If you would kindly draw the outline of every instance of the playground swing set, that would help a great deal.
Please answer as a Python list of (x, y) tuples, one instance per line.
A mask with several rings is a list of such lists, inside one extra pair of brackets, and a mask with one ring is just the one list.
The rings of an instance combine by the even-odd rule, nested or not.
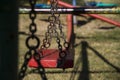
[[(17, 72), (18, 68), (18, 31), (18, 6), (17, 6), (18, 1), (16, 0), (2, 0), (1, 3), (1, 18), (0, 29), (1, 27), (0, 35), (2, 36), (0, 40), (1, 40), (0, 50), (0, 71), (1, 79), (6, 80), (18, 80), (18, 76)], [(37, 63), (37, 67), (35, 67), (39, 72), (40, 73), (43, 80), (47, 80), (45, 77), (45, 72), (44, 67), (45, 66), (41, 65), (40, 60), (42, 60), (42, 55), (40, 55), (41, 51), (44, 52), (46, 51), (44, 50), (50, 50), (45, 48), (44, 48), (47, 43), (47, 45), (49, 44), (48, 42), (51, 38), (50, 39), (50, 35), (48, 35), (48, 32), (44, 35), (47, 36), (47, 39), (45, 38), (43, 47), (40, 47), (40, 49), (38, 49), (41, 42), (40, 42), (38, 38), (35, 34), (37, 30), (37, 26), (35, 22), (36, 16), (38, 12), (42, 12), (41, 13), (44, 11), (36, 11), (35, 7), (34, 6), (36, 2), (33, 2), (37, 0), (29, 0), (31, 7), (26, 13), (30, 12), (29, 13), (29, 16), (31, 20), (31, 25), (30, 23), (29, 29), (31, 33), (28, 37), (26, 41), (26, 44), (29, 50), (26, 53), (24, 59), (25, 61), (22, 66), (19, 75), (19, 80), (23, 80), (23, 78), (27, 75), (26, 72), (28, 71), (26, 71), (29, 65), (28, 65), (30, 60), (34, 58), (35, 62)], [(104, 13), (104, 12), (108, 14), (112, 12), (112, 13), (117, 14), (115, 13), (120, 14), (120, 7), (118, 10), (117, 8), (113, 10), (114, 9), (104, 9), (96, 8), (98, 9), (88, 8), (83, 8), (85, 9), (80, 8), (75, 11), (73, 11), (77, 9), (70, 5), (65, 5), (65, 2), (64, 5), (65, 6), (66, 6), (65, 10), (69, 10), (73, 10), (71, 14), (70, 11), (58, 11), (58, 9), (60, 10), (64, 10), (59, 8), (57, 9), (50, 8), (53, 9), (49, 11), (54, 11), (56, 13), (68, 14), (68, 13), (72, 15), (77, 12), (77, 14), (81, 14), (90, 15), (95, 17), (98, 18), (98, 16), (95, 16), (96, 12), (99, 14), (99, 10)], [(53, 66), (53, 68), (57, 67), (62, 68), (64, 68), (62, 64), (65, 62), (63, 62), (67, 55), (65, 55), (66, 51), (70, 52), (71, 53), (73, 54), (73, 61), (74, 59), (74, 50), (73, 53), (71, 52), (73, 48), (72, 47), (72, 41), (73, 41), (71, 37), (73, 35), (71, 31), (75, 31), (71, 28), (73, 27), (69, 27), (68, 32), (72, 34), (70, 37), (68, 34), (67, 36), (66, 45), (68, 46), (63, 46), (58, 48), (59, 53), (63, 53), (63, 55), (57, 55), (58, 57), (62, 56), (62, 57), (58, 59), (59, 65), (55, 66)], [(59, 20), (58, 15), (57, 17), (50, 17), (50, 21), (49, 25), (51, 24), (52, 26), (55, 25), (59, 28), (58, 26)], [(47, 28), (51, 30), (48, 30), (52, 35), (51, 29), (52, 30), (56, 33), (55, 28), (54, 26), (54, 28), (50, 26)], [(35, 40), (36, 42), (31, 46), (32, 43), (30, 43), (31, 40)], [(99, 19), (103, 20), (103, 17), (99, 17)], [(58, 38), (55, 38), (57, 42), (59, 42)], [(20, 7), (19, 9), (19, 13), (23, 13), (21, 12), (20, 11)], [(70, 16), (68, 19), (69, 20), (71, 20)], [(104, 18), (104, 21), (108, 20)], [(84, 12), (81, 12), (81, 10), (83, 11), (84, 9)], [(61, 27), (60, 28), (58, 31), (60, 31)], [(94, 13), (94, 15), (92, 14), (90, 13)], [(115, 24), (118, 26), (120, 25)], [(56, 19), (57, 21), (57, 22), (55, 21)], [(111, 22), (110, 19), (109, 22)], [(70, 21), (68, 22), (72, 23)], [(55, 22), (55, 24), (52, 23)], [(56, 1), (58, 0), (53, 0)], [(53, 7), (55, 8), (54, 5)], [(60, 2), (57, 3), (59, 3), (60, 4)], [(24, 10), (23, 8), (22, 10)], [(41, 10), (43, 10), (42, 8)], [(71, 51), (69, 51), (70, 49)], [(7, 5), (4, 5), (5, 4)], [(109, 10), (111, 11), (108, 11)], [(51, 15), (52, 16), (52, 13)], [(53, 15), (54, 16), (54, 13)], [(60, 36), (60, 33), (59, 34)], [(63, 48), (64, 47), (66, 48)]]
[[(35, 34), (35, 33), (37, 30), (37, 26), (35, 22), (36, 17), (35, 8), (35, 0), (29, 0), (31, 6), (31, 10), (29, 14), (30, 18), (32, 23), (30, 24), (29, 29), (31, 33), (31, 34), (26, 40), (26, 45), (29, 50), (28, 51), (25, 55), (25, 59), (20, 71), (19, 76), (19, 78), (20, 80), (24, 78), (25, 76), (26, 71), (28, 66), (30, 67), (37, 68), (42, 75), (42, 77), (45, 77), (44, 70), (44, 68), (61, 68), (63, 69), (68, 68), (72, 68), (74, 63), (74, 52), (72, 51), (73, 47), (71, 43), (72, 39), (71, 41), (71, 33), (69, 33), (70, 35), (67, 35), (67, 39), (66, 39), (64, 34), (62, 28), (61, 22), (59, 18), (61, 13), (57, 12), (58, 4), (58, 0), (51, 0), (51, 14), (48, 18), (49, 24), (47, 27), (47, 32), (45, 34), (45, 39), (44, 37), (41, 47), (40, 44), (40, 40), (39, 39)], [(52, 45), (51, 41), (53, 37), (55, 39), (58, 46), (58, 49), (50, 49), (48, 48)], [(35, 40), (36, 42), (36, 44), (32, 44), (31, 46), (30, 40)], [(64, 40), (63, 45), (61, 44), (61, 40)], [(40, 46), (40, 50), (39, 48), (38, 50), (39, 47)], [(70, 30), (69, 32), (71, 32)], [(45, 78), (44, 80), (46, 80)]]
[[(58, 5), (57, 6), (58, 2), (57, 1), (59, 0), (54, 0), (52, 1), (51, 2), (51, 16), (48, 17), (49, 25), (47, 27), (47, 32), (45, 34), (45, 39), (43, 39), (43, 43), (38, 51), (38, 52), (40, 56), (40, 64), (45, 68), (63, 68), (63, 69), (67, 68), (71, 68), (73, 67), (74, 57), (74, 53), (72, 53), (72, 47), (70, 43), (71, 39), (71, 33), (69, 34), (67, 34), (67, 38), (69, 39), (66, 39), (62, 29), (61, 21), (59, 19), (60, 15), (58, 12), (57, 15), (53, 13), (58, 11), (54, 11), (52, 10), (57, 9)], [(37, 67), (39, 66), (35, 60), (34, 58), (31, 58), (29, 62), (28, 61), (28, 66), (31, 67)], [(52, 38), (55, 38), (56, 40), (57, 46), (58, 44), (58, 49), (49, 49), (50, 45), (51, 47), (51, 42)], [(61, 44), (61, 40), (64, 40), (63, 45)], [(50, 0), (48, 0), (48, 4), (50, 4)], [(28, 39), (26, 43), (27, 43), (28, 46), (29, 44), (27, 42), (28, 42)], [(69, 32), (73, 32), (71, 31), (69, 30)], [(59, 29), (59, 33), (58, 31)], [(63, 48), (64, 46), (64, 50)], [(61, 38), (63, 39), (60, 39)]]
[[(60, 18), (60, 14), (58, 10), (58, 4), (62, 6), (73, 8), (75, 7), (66, 3), (58, 2), (58, 0), (51, 0), (50, 3), (48, 3), (50, 6), (50, 14), (52, 14), (48, 17), (49, 25), (47, 27), (47, 31), (45, 33), (45, 39), (44, 37), (41, 47), (40, 44), (41, 43), (39, 39), (35, 34), (37, 30), (37, 26), (35, 22), (36, 16), (37, 14), (35, 10), (36, 6), (36, 1), (34, 0), (29, 0), (30, 6), (31, 4), (31, 9), (29, 14), (31, 21), (31, 25), (30, 23), (29, 29), (31, 33), (31, 35), (27, 37), (26, 41), (26, 45), (29, 50), (26, 53), (24, 58), (25, 58), (24, 62), (22, 66), (19, 74), (20, 80), (24, 78), (25, 77), (25, 73), (27, 69), (28, 65), (30, 67), (37, 68), (44, 78), (45, 78), (44, 67), (45, 68), (60, 68), (64, 69), (68, 68), (72, 68), (74, 64), (74, 51), (73, 47), (74, 39), (74, 35), (72, 23), (72, 15), (68, 15), (68, 25), (67, 38), (65, 38), (65, 36), (63, 32), (61, 22), (59, 18)], [(99, 17), (94, 14), (95, 15), (90, 15), (92, 16), (108, 22), (115, 25), (120, 26), (120, 24), (116, 22), (111, 21), (105, 18), (105, 20), (103, 17)], [(50, 49), (51, 43), (52, 38), (56, 39), (56, 42), (58, 46), (58, 49)], [(36, 44), (32, 44), (31, 46), (30, 40), (35, 40), (36, 42)], [(64, 41), (62, 45), (61, 43), (61, 39), (62, 40)], [(39, 6), (38, 4), (37, 7)], [(47, 79), (43, 79), (45, 80)]]

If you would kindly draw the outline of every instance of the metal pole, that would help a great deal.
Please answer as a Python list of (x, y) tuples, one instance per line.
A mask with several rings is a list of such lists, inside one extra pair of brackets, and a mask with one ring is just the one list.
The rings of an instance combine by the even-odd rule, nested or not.
[[(56, 12), (58, 12), (62, 14), (120, 14), (120, 8), (119, 7), (117, 8), (83, 8), (79, 7), (81, 8), (58, 8)], [(38, 13), (45, 14), (50, 14), (51, 9), (46, 9), (48, 8), (44, 9), (36, 9), (34, 10)], [(32, 9), (28, 8), (20, 8), (19, 11), (19, 13), (27, 13)]]
[(0, 79), (3, 80), (17, 80), (17, 68), (18, 56), (17, 58), (18, 54), (18, 35), (17, 37), (18, 29), (18, 20), (17, 22), (18, 18), (17, 7), (18, 9), (17, 4), (17, 0), (1, 0), (0, 3)]
[[(77, 24), (77, 20), (75, 15), (73, 15), (73, 24), (76, 25)], [(72, 6), (76, 6), (76, 0), (73, 0), (72, 4), (74, 5)]]

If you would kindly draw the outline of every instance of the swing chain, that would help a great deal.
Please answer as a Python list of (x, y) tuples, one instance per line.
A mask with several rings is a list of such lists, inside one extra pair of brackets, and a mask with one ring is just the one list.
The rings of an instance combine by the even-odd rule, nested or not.
[[(64, 49), (68, 49), (69, 45), (65, 38), (65, 36), (62, 30), (62, 27), (60, 19), (60, 13), (56, 10), (58, 10), (58, 1), (60, 0), (51, 0), (51, 16), (49, 17), (52, 17), (52, 20), (49, 20), (51, 25), (52, 23), (53, 25), (53, 32), (54, 30), (53, 34), (55, 35), (57, 44), (58, 44), (59, 54), (60, 60), (64, 60), (66, 56), (67, 55), (65, 51), (64, 52), (61, 44), (60, 36), (64, 41), (64, 44), (62, 45), (66, 48)], [(61, 33), (58, 33), (57, 28), (58, 26), (58, 28), (60, 32)]]
[(50, 15), (48, 19), (50, 23), (48, 26), (48, 31), (51, 36), (51, 37), (55, 37), (56, 39), (56, 43), (57, 41), (59, 51), (62, 52), (62, 47), (60, 37), (59, 39), (60, 36), (57, 30), (57, 26), (58, 27), (60, 26), (56, 23), (59, 22), (60, 22), (59, 17), (60, 15), (57, 10), (58, 8), (58, 0), (53, 0), (49, 1), (51, 2), (51, 17)]
[[(35, 21), (36, 17), (36, 13), (34, 9), (35, 9), (36, 0), (29, 0), (30, 6), (31, 6), (31, 10), (29, 14), (29, 18), (31, 19), (31, 24), (29, 26), (29, 30), (31, 33), (31, 35), (27, 37), (26, 41), (26, 45), (29, 50), (27, 51), (24, 57), (24, 62), (21, 68), (19, 75), (19, 80), (23, 80), (24, 76), (25, 78), (28, 63), (31, 58), (33, 57), (36, 61), (38, 65), (38, 69), (37, 67), (39, 73), (40, 73), (41, 76), (43, 80), (47, 80), (44, 72), (45, 72), (44, 68), (42, 66), (39, 61), (40, 60), (40, 56), (37, 50), (37, 48), (38, 48), (40, 44), (40, 40), (39, 39), (35, 34), (36, 30), (37, 32), (37, 27)], [(30, 44), (31, 39), (32, 40), (35, 40), (36, 41), (36, 45)]]
[[(60, 32), (59, 34), (60, 34), (58, 38), (58, 35), (56, 35), (56, 37), (57, 38), (56, 41), (58, 43), (58, 49), (59, 49), (59, 59), (58, 59), (58, 64), (57, 67), (61, 67), (64, 66), (65, 60), (67, 55), (67, 51), (68, 51), (69, 45), (65, 38), (64, 32), (62, 31), (63, 27), (62, 28), (61, 21), (60, 21), (60, 13), (59, 12), (57, 12), (58, 6), (57, 5), (58, 5), (58, 0), (53, 0), (53, 2), (51, 2), (51, 4), (54, 7), (51, 10), (52, 15), (55, 16), (55, 19), (54, 19), (55, 21), (54, 21), (54, 24), (56, 24)], [(64, 44), (63, 45), (65, 49), (64, 51), (61, 44), (60, 44), (60, 38), (62, 38), (64, 40)], [(58, 34), (57, 30), (56, 32)], [(55, 3), (54, 1), (56, 1)], [(63, 70), (65, 69), (63, 68)], [(52, 4), (52, 3), (54, 3)], [(59, 38), (59, 37), (61, 37)]]
[[(56, 43), (57, 41), (59, 51), (59, 55), (62, 60), (63, 57), (64, 59), (66, 55), (65, 51), (64, 53), (63, 51), (62, 44), (61, 46), (60, 34), (63, 34), (62, 29), (61, 23), (59, 19), (60, 15), (57, 11), (58, 7), (57, 4), (58, 6), (58, 0), (50, 0), (51, 6), (51, 14), (48, 18), (49, 24), (47, 27), (47, 32), (45, 34), (45, 39), (43, 39), (43, 43), (41, 47), (40, 52), (42, 55), (42, 51), (45, 47), (45, 49), (49, 48), (51, 44), (50, 45), (51, 41), (51, 40), (53, 37), (56, 38)], [(58, 32), (57, 27), (59, 28), (60, 32), (61, 33)], [(62, 35), (62, 39), (64, 36), (65, 35)], [(64, 54), (65, 56), (61, 56)], [(65, 38), (64, 39), (65, 41)]]
[[(34, 1), (36, 0), (29, 0), (29, 2), (31, 6), (31, 10), (29, 14), (29, 16), (31, 20), (31, 24), (29, 26), (29, 30), (31, 33), (31, 35), (27, 37), (26, 41), (26, 45), (29, 50), (28, 53), (27, 51), (24, 57), (24, 62), (21, 68), (19, 75), (19, 80), (23, 80), (23, 78), (24, 78), (26, 73), (27, 67), (29, 61), (32, 57), (32, 54), (37, 51), (34, 50), (39, 46), (39, 40), (34, 34), (36, 31), (36, 25), (34, 21), (36, 17), (36, 14), (34, 10), (34, 6), (36, 2)], [(29, 43), (29, 41), (32, 39), (36, 39), (38, 43), (37, 42), (37, 46), (33, 46), (32, 44), (32, 47)], [(33, 51), (34, 51), (34, 52), (33, 53)]]
[(55, 11), (57, 11), (56, 7), (57, 9), (57, 5), (58, 1), (56, 0), (52, 0), (50, 1), (51, 3), (51, 14), (48, 18), (49, 24), (47, 27), (47, 32), (45, 34), (45, 39), (43, 39), (43, 43), (41, 47), (41, 51), (44, 49), (42, 48), (46, 48), (46, 49), (50, 47), (51, 43), (50, 45), (52, 37), (54, 37), (58, 36), (58, 34), (56, 30), (56, 22), (55, 24), (56, 20)]

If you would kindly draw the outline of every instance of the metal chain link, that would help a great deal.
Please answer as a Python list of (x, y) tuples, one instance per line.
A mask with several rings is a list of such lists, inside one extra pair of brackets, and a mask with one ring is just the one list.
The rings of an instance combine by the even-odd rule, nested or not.
[[(51, 0), (51, 5), (52, 7), (53, 5), (52, 10), (51, 12), (54, 14), (51, 14), (55, 16), (55, 19), (54, 24), (58, 25), (58, 27), (60, 31), (59, 35), (60, 34), (59, 36), (64, 40), (64, 45), (65, 49), (69, 46), (66, 44), (68, 44), (65, 38), (64, 32), (62, 31), (62, 27), (60, 19), (60, 14), (61, 13), (57, 12), (58, 6), (58, 1), (60, 0)], [(59, 57), (62, 59), (64, 59), (66, 56), (67, 55), (65, 51), (63, 51), (62, 45), (60, 43), (60, 37), (59, 39), (58, 35), (56, 35), (56, 41), (58, 44), (59, 53)], [(57, 30), (55, 30), (57, 34), (58, 34)], [(56, 13), (56, 14), (55, 15), (55, 13)]]
[[(35, 34), (36, 30), (37, 32), (36, 22), (35, 24), (36, 15), (36, 11), (34, 10), (36, 2), (36, 0), (29, 0), (29, 2), (31, 6), (31, 10), (29, 14), (29, 16), (31, 20), (31, 24), (29, 26), (29, 30), (31, 33), (31, 35), (27, 37), (26, 41), (26, 45), (29, 50), (30, 51), (27, 51), (24, 57), (24, 62), (21, 68), (19, 75), (19, 80), (23, 80), (25, 76), (27, 68), (28, 63), (31, 58), (32, 58), (33, 56), (36, 61), (39, 67), (37, 68), (39, 73), (40, 73), (41, 76), (43, 80), (47, 80), (45, 73), (44, 74), (45, 71), (41, 64), (40, 63), (40, 56), (38, 52), (39, 51), (36, 51), (40, 44), (40, 40), (39, 39)], [(30, 44), (30, 40), (35, 40), (36, 41), (36, 45), (34, 45), (35, 43), (34, 44)]]
[[(51, 40), (53, 37), (56, 38), (56, 41), (58, 45), (59, 53), (60, 65), (59, 63), (58, 67), (62, 66), (64, 60), (67, 55), (66, 51), (63, 50), (63, 47), (64, 45), (65, 49), (68, 49), (69, 45), (65, 38), (65, 36), (62, 30), (62, 27), (61, 22), (59, 18), (60, 18), (60, 13), (57, 11), (58, 7), (58, 0), (52, 0), (50, 1), (51, 5), (51, 14), (48, 18), (49, 24), (47, 27), (47, 32), (45, 34), (45, 39), (43, 39), (43, 44), (41, 45), (41, 49), (40, 50), (42, 54), (42, 51), (45, 47), (45, 49), (49, 48), (51, 44), (50, 45), (51, 41)], [(61, 44), (61, 39), (60, 39), (61, 37), (64, 41), (64, 42), (63, 46)], [(57, 29), (59, 29), (60, 32), (59, 33)]]
[(58, 27), (60, 31), (60, 37), (64, 40), (64, 44), (62, 45), (66, 48), (64, 49), (67, 49), (69, 48), (69, 44), (66, 40), (65, 35), (63, 31), (60, 19), (60, 13), (56, 18), (56, 22), (58, 25)]

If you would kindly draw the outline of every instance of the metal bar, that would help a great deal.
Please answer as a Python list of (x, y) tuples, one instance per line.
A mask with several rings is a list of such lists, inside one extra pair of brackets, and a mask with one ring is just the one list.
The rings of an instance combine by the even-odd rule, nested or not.
[(94, 14), (87, 14), (90, 16), (98, 19), (106, 22), (114, 25), (120, 28), (120, 22), (116, 21), (106, 17), (100, 15)]
[[(75, 15), (73, 15), (73, 24), (76, 25), (77, 23), (77, 19)], [(72, 0), (73, 7), (74, 6), (76, 6), (76, 0)]]
[[(117, 8), (58, 8), (56, 12), (58, 12), (62, 14), (120, 14), (120, 8), (119, 7)], [(50, 14), (51, 9), (35, 9), (35, 10), (37, 13), (46, 14)], [(19, 13), (27, 13), (31, 10), (28, 8), (20, 8), (19, 11)]]

